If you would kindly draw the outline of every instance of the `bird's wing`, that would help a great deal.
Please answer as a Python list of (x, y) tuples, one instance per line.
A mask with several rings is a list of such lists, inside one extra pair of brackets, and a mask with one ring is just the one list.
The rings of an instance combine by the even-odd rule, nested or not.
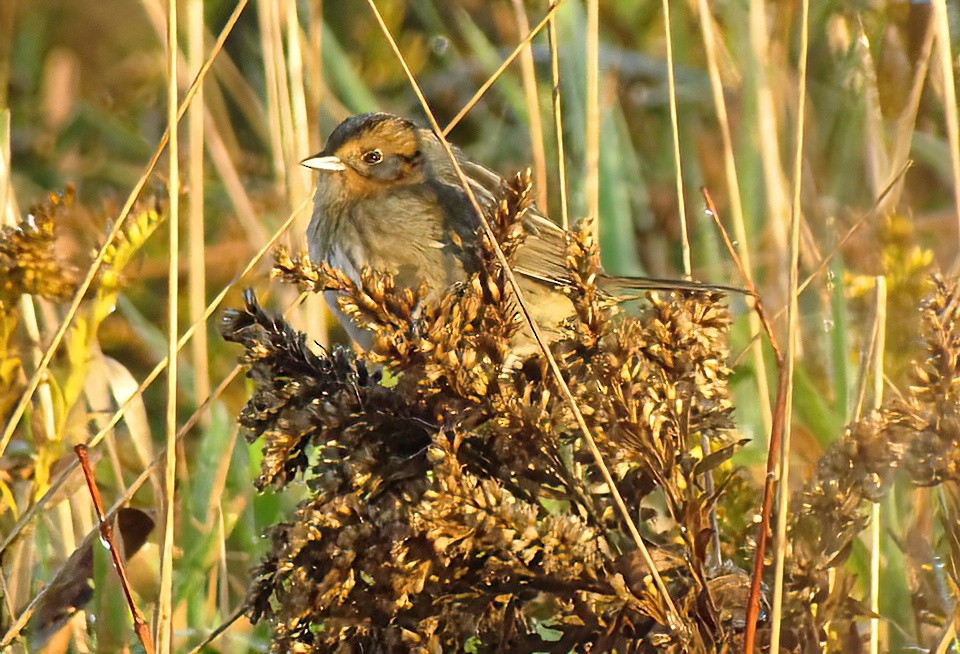
[(522, 219), (528, 234), (522, 245), (518, 249), (514, 258), (514, 270), (523, 275), (551, 285), (566, 286), (573, 283), (567, 261), (567, 240), (565, 231), (542, 214), (534, 205), (526, 211)]
[(734, 293), (732, 294), (751, 295), (748, 290), (737, 287), (719, 284), (705, 283), (692, 280), (682, 280), (642, 277), (623, 277), (611, 276), (603, 274), (599, 276), (597, 280), (600, 287), (619, 301), (627, 301), (642, 297), (646, 291), (680, 291)]
[[(513, 269), (518, 274), (549, 285), (567, 285), (572, 281), (566, 264), (566, 240), (564, 230), (539, 212), (537, 208), (532, 206), (523, 214), (522, 221), (529, 234), (515, 254)], [(469, 159), (458, 148), (452, 147), (455, 156), (482, 208), (488, 211), (495, 207), (504, 181), (497, 173)], [(442, 185), (455, 187), (459, 193), (464, 195), (461, 182), (440, 141), (433, 133), (425, 130), (421, 137), (427, 161), (431, 162), (433, 178)], [(467, 207), (463, 210), (474, 213), (472, 207)], [(470, 224), (477, 225), (477, 220), (473, 219)]]

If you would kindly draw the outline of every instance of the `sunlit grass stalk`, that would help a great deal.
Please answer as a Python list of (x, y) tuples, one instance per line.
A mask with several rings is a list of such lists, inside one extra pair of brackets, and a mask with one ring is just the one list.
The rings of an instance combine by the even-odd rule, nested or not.
[(600, 217), (599, 213), (600, 183), (599, 176), (600, 142), (599, 69), (599, 0), (586, 0), (587, 11), (586, 24), (585, 64), (586, 68), (585, 81), (586, 86), (585, 93), (586, 104), (585, 111), (585, 151), (584, 190), (587, 216), (594, 219), (592, 226), (595, 237), (599, 238), (599, 229)]
[[(287, 66), (286, 73), (289, 77), (290, 102), (292, 113), (292, 139), (295, 159), (301, 159), (315, 151), (311, 146), (311, 128), (308, 114), (304, 76), (305, 69), (303, 51), (301, 44), (301, 32), (296, 0), (288, 0), (285, 4), (285, 20), (287, 48)], [(324, 348), (329, 345), (323, 298), (319, 296), (309, 298), (305, 304), (306, 331)], [(288, 172), (291, 195), (288, 199), (290, 207), (299, 206), (310, 194), (311, 175), (309, 170), (299, 166), (295, 166)], [(297, 234), (305, 234), (310, 216), (310, 211), (302, 211), (297, 220)]]
[(958, 644), (956, 640), (956, 630), (957, 620), (955, 619), (950, 622), (938, 644), (936, 650), (936, 654), (946, 654), (950, 651), (957, 651)]
[(802, 220), (800, 200), (803, 168), (803, 152), (807, 71), (807, 56), (809, 40), (809, 0), (801, 0), (800, 40), (798, 68), (796, 131), (792, 187), (793, 195), (791, 211), (789, 251), (789, 278), (787, 290), (789, 301), (787, 315), (787, 337), (784, 360), (784, 410), (781, 416), (783, 435), (779, 459), (779, 484), (776, 537), (776, 548), (774, 556), (774, 587), (772, 601), (770, 651), (779, 652), (784, 588), (784, 573), (787, 544), (787, 527), (790, 491), (789, 474), (792, 428), (793, 378), (798, 346), (799, 316), (798, 302), (800, 229)]
[[(10, 86), (12, 48), (0, 48), (0, 112), (8, 107), (8, 97)], [(15, 23), (14, 19), (19, 5), (10, 2), (0, 3), (0, 43), (10, 43)], [(1, 211), (6, 205), (0, 204)]]
[[(254, 208), (253, 203), (230, 154), (230, 150), (223, 136), (221, 129), (209, 105), (203, 104), (201, 114), (203, 121), (203, 141), (213, 167), (223, 184), (226, 193), (235, 211), (235, 215), (253, 248), (263, 242), (267, 235), (263, 222)], [(162, 35), (164, 28), (164, 12), (159, 0), (149, 0), (144, 4), (158, 33)], [(185, 69), (191, 68), (187, 58), (180, 54), (179, 61), (180, 66)], [(224, 115), (221, 123), (229, 130), (229, 116)]]
[(548, 19), (548, 38), (551, 66), (551, 92), (557, 155), (561, 225), (565, 229), (569, 229), (570, 223), (569, 218), (567, 177), (566, 172), (565, 153), (560, 86), (560, 74), (556, 20), (553, 11), (559, 0), (550, 0)]
[[(309, 74), (307, 87), (310, 97), (310, 107), (314, 112), (320, 109), (323, 98), (322, 93), (324, 86), (324, 70), (322, 53), (324, 20), (323, 15), (323, 0), (316, 0), (309, 5), (307, 41), (309, 45), (309, 51), (307, 59)], [(312, 152), (319, 149), (319, 134), (313, 132), (310, 151)]]
[[(874, 345), (871, 358), (873, 387), (872, 407), (874, 411), (878, 411), (882, 405), (884, 382), (884, 356), (886, 331), (887, 291), (886, 279), (883, 275), (876, 277), (875, 304)], [(870, 611), (879, 616), (880, 584), (881, 532), (880, 525), (881, 513), (879, 501), (871, 504), (870, 531)], [(879, 654), (879, 635), (880, 619), (874, 616), (870, 621), (870, 641), (869, 650), (871, 654)]]
[(156, 632), (157, 651), (166, 654), (172, 651), (173, 625), (173, 565), (176, 470), (177, 397), (178, 385), (177, 341), (179, 306), (179, 206), (178, 89), (178, 41), (177, 0), (168, 0), (167, 47), (167, 114), (169, 135), (168, 152), (169, 161), (167, 222), (169, 231), (168, 306), (168, 338), (165, 428), (166, 451), (164, 473), (163, 529), (160, 568), (160, 588), (157, 611)]
[[(745, 222), (738, 174), (734, 154), (734, 150), (722, 81), (720, 75), (716, 50), (714, 25), (707, 0), (698, 0), (698, 12), (714, 106), (723, 144), (723, 158), (730, 212), (737, 252), (741, 260), (744, 273), (750, 283), (754, 281), (750, 247)], [(769, 434), (771, 419), (771, 406), (766, 366), (761, 341), (754, 337), (761, 333), (762, 327), (759, 315), (752, 311), (748, 315), (749, 330), (752, 340), (751, 347), (761, 416), (765, 433)]]
[(674, 174), (680, 232), (683, 269), (685, 278), (690, 279), (692, 275), (692, 265), (686, 214), (680, 144), (679, 126), (674, 68), (674, 59), (669, 0), (662, 0), (662, 6), (665, 40), (667, 52), (667, 66), (668, 88), (672, 143), (675, 169)]
[[(10, 148), (10, 112), (5, 108), (0, 114), (0, 202), (0, 226), (14, 226), (18, 212), (13, 205), (12, 195), (8, 191), (11, 187)], [(38, 367), (42, 359), (42, 350), (39, 325), (37, 319), (33, 296), (23, 295), (20, 299), (20, 320), (30, 344), (29, 350), (34, 366)], [(37, 441), (46, 445), (53, 445), (57, 436), (54, 419), (52, 394), (49, 385), (45, 384), (38, 389), (40, 408), (41, 439)], [(12, 611), (14, 606), (21, 603), (18, 590), (29, 592), (30, 584), (20, 584), (8, 585), (1, 567), (0, 578), (4, 591), (4, 601), (8, 611)], [(28, 499), (33, 499), (47, 483), (47, 469), (38, 469), (34, 474), (33, 488)], [(52, 457), (38, 452), (37, 461), (51, 461)], [(65, 507), (58, 517), (70, 517), (70, 507)], [(64, 548), (70, 545), (70, 534), (64, 534)], [(33, 560), (25, 561), (25, 570), (31, 570)], [(15, 514), (19, 509), (15, 504), (8, 508)], [(5, 594), (12, 589), (14, 593), (9, 596)], [(9, 211), (7, 205), (10, 201)]]
[[(256, 137), (264, 142), (269, 141), (269, 127), (267, 123), (264, 102), (236, 64), (227, 52), (222, 52), (218, 58), (218, 64), (214, 71), (214, 78), (217, 82), (217, 87), (222, 88), (226, 96), (233, 100), (232, 105), (244, 119), (245, 129), (249, 129)], [(212, 87), (207, 87), (208, 95)]]
[[(917, 60), (907, 102), (896, 120), (891, 149), (891, 174), (896, 175), (895, 169), (900, 167), (909, 159), (920, 103), (930, 63), (936, 31), (935, 21), (928, 21), (924, 32), (924, 36)], [(894, 185), (893, 189), (883, 206), (896, 206), (901, 196), (904, 183), (902, 175)]]
[(23, 604), (22, 598), (28, 597), (33, 587), (33, 571), (36, 558), (35, 554), (36, 544), (32, 539), (26, 539), (20, 543), (18, 548), (11, 552), (9, 579), (7, 583), (7, 590), (9, 594), (5, 602), (6, 608), (10, 611), (9, 615), (12, 616), (16, 614), (13, 603), (13, 598), (17, 598), (16, 610)]
[(374, 0), (367, 0), (381, 30), (398, 60), (432, 127), (439, 136), (442, 145), (491, 245), (526, 323), (530, 328), (538, 347), (544, 355), (551, 374), (570, 408), (588, 447), (630, 535), (648, 568), (651, 577), (666, 610), (666, 620), (669, 627), (679, 631), (684, 638), (691, 638), (695, 644), (702, 646), (699, 633), (695, 630), (686, 629), (675, 604), (636, 526), (631, 513), (617, 487), (578, 405), (551, 351), (547, 346), (540, 328), (529, 312), (523, 293), (482, 209), (449, 143), (443, 135), (426, 98), (393, 36), (385, 22)]
[[(48, 366), (76, 315), (81, 303), (97, 275), (109, 249), (122, 230), (124, 223), (157, 164), (170, 138), (169, 127), (162, 136), (143, 172), (128, 196), (116, 220), (110, 229), (75, 293), (61, 323), (46, 349), (40, 362), (28, 381), (0, 436), (0, 457), (5, 450), (32, 397), (44, 376)], [(185, 94), (177, 114), (177, 121), (182, 117), (218, 54), (247, 4), (248, 0), (238, 0), (237, 6), (227, 20), (209, 56)]]
[[(949, 22), (945, 0), (932, 0), (940, 61), (940, 71), (943, 77), (943, 104), (947, 135), (947, 144), (950, 155), (954, 200), (958, 230), (960, 230), (960, 126), (958, 120), (957, 97), (953, 67), (954, 61), (951, 47)], [(955, 263), (960, 263), (960, 258)]]
[(272, 3), (273, 7), (269, 14), (269, 26), (270, 30), (269, 51), (274, 60), (277, 88), (277, 98), (279, 102), (279, 111), (282, 159), (282, 176), (286, 182), (287, 196), (294, 203), (302, 184), (294, 179), (295, 175), (290, 166), (296, 151), (294, 122), (288, 65), (284, 52), (283, 25), (284, 20), (281, 14), (283, 3)]
[(752, 59), (749, 64), (754, 68), (756, 84), (755, 89), (757, 112), (757, 140), (763, 172), (763, 178), (767, 204), (767, 219), (765, 223), (773, 238), (775, 260), (780, 260), (785, 254), (785, 226), (789, 213), (785, 178), (780, 153), (780, 136), (776, 126), (778, 113), (770, 83), (770, 77), (773, 64), (769, 51), (769, 38), (767, 30), (768, 15), (765, 0), (750, 0), (748, 12), (749, 18), (750, 52)]
[(257, 13), (264, 70), (265, 88), (267, 100), (267, 121), (270, 137), (269, 144), (275, 182), (278, 188), (286, 188), (286, 181), (284, 175), (285, 168), (281, 110), (280, 106), (278, 77), (281, 73), (277, 68), (276, 50), (281, 45), (273, 43), (274, 37), (272, 16), (276, 8), (274, 2), (263, 2), (258, 4)]
[(208, 634), (206, 638), (195, 647), (190, 650), (189, 654), (200, 654), (205, 648), (227, 632), (244, 614), (246, 610), (245, 604), (238, 607), (219, 625)]
[[(521, 53), (520, 58), (521, 74), (528, 117), (528, 125), (533, 161), (533, 168), (537, 203), (544, 211), (548, 211), (547, 190), (546, 156), (544, 146), (543, 132), (532, 46), (528, 43)], [(519, 35), (529, 34), (530, 30), (529, 22), (523, 0), (512, 0)]]
[[(31, 295), (23, 295), (20, 301), (20, 319), (30, 343), (30, 354), (33, 360), (34, 366), (38, 366), (42, 358), (42, 342), (40, 328), (36, 313), (35, 300)], [(38, 424), (42, 426), (42, 433), (45, 443), (52, 444), (60, 438), (57, 432), (52, 393), (49, 385), (45, 384), (36, 389), (40, 407), (40, 420)], [(46, 471), (42, 471), (42, 479), (46, 479)]]
[[(189, 261), (188, 278), (189, 318), (192, 324), (197, 322), (205, 307), (206, 275), (204, 210), (204, 118), (205, 104), (202, 84), (187, 115), (189, 152), (188, 159), (188, 257)], [(198, 405), (210, 392), (210, 380), (208, 360), (208, 341), (206, 323), (199, 324), (197, 337), (191, 340), (191, 357), (194, 373), (194, 404)], [(204, 28), (203, 0), (190, 0), (187, 7), (188, 69), (194, 75), (203, 64), (204, 52), (203, 46)]]
[(0, 225), (7, 225), (15, 223), (12, 208), (8, 206), (9, 190), (11, 186), (10, 181), (11, 172), (10, 155), (10, 122), (11, 118), (9, 108), (0, 105)]
[[(304, 80), (304, 64), (301, 43), (301, 32), (296, 0), (288, 0), (285, 5), (286, 10), (285, 19), (287, 50), (287, 74), (289, 78), (290, 101), (292, 118), (292, 132), (293, 154), (297, 159), (310, 155), (310, 128)], [(290, 199), (290, 207), (298, 206), (309, 193), (311, 176), (308, 170), (297, 165), (291, 172), (293, 194)], [(302, 227), (306, 230), (306, 219), (310, 215), (305, 211), (301, 217), (303, 221)]]
[(253, 246), (262, 242), (266, 238), (267, 232), (262, 220), (255, 209), (246, 187), (213, 121), (213, 117), (207, 112), (205, 117), (206, 123), (206, 130), (205, 139), (207, 150), (214, 168), (236, 213), (236, 218), (247, 237), (247, 241)]
[[(685, 278), (692, 279), (692, 265), (684, 193), (684, 188), (680, 150), (680, 140), (674, 67), (673, 44), (669, 5), (668, 0), (662, 0), (662, 9), (664, 16), (664, 29), (667, 54), (668, 90), (675, 169), (674, 173), (680, 228), (682, 260)], [(715, 509), (712, 507), (709, 513), (711, 536), (710, 563), (718, 567), (721, 562), (720, 528)], [(709, 61), (714, 47), (712, 31), (702, 22), (709, 19), (709, 12), (702, 0), (699, 11), (705, 46)], [(702, 477), (705, 491), (708, 496), (713, 495), (715, 487), (712, 471), (707, 471)], [(701, 457), (707, 457), (711, 452), (711, 446), (707, 434), (701, 433), (700, 439)], [(725, 107), (722, 116), (718, 108), (718, 119), (725, 124)], [(758, 322), (757, 316), (751, 311), (750, 316), (751, 323)], [(754, 350), (762, 351), (762, 347), (758, 340)], [(731, 172), (728, 168), (728, 185), (731, 179)], [(731, 193), (737, 187), (731, 186)], [(733, 173), (734, 181), (736, 173), (734, 168)]]
[[(10, 167), (10, 111), (5, 109), (0, 117), (0, 160), (0, 225), (13, 226), (18, 212), (14, 206), (5, 211), (8, 198), (8, 189), (11, 188)], [(41, 333), (33, 296), (25, 294), (19, 299), (20, 321), (30, 344), (29, 351), (34, 366), (39, 367), (43, 355)], [(50, 386), (45, 384), (37, 389), (40, 408), (40, 420), (36, 422), (41, 428), (42, 439), (37, 440), (47, 445), (57, 445), (60, 438), (56, 428), (53, 398)], [(31, 498), (42, 493), (47, 482), (47, 469), (36, 470), (34, 477), (34, 487)], [(38, 461), (52, 460), (52, 457), (40, 455)]]
[(871, 52), (869, 39), (861, 23), (857, 28), (856, 51), (864, 87), (863, 91), (865, 122), (864, 130), (865, 160), (871, 191), (876, 195), (886, 182), (889, 175), (892, 171), (890, 153), (887, 143), (888, 139), (885, 127), (886, 122), (882, 112), (878, 84), (876, 63)]
[[(218, 466), (215, 470), (205, 517), (205, 524), (209, 525), (214, 523), (221, 512), (227, 485), (227, 480), (231, 463), (231, 457), (225, 456), (220, 461)], [(226, 451), (232, 452), (237, 440), (240, 428), (238, 424), (234, 424), (230, 429), (231, 433)]]
[(229, 574), (227, 564), (228, 557), (226, 544), (227, 532), (224, 519), (222, 500), (216, 504), (217, 512), (216, 512), (219, 547), (218, 548), (218, 557), (217, 576), (213, 578), (219, 578), (218, 588), (219, 592), (217, 597), (219, 613), (222, 616), (226, 616), (230, 613), (229, 602), (230, 595), (229, 590)]
[[(708, 189), (703, 186), (702, 191), (706, 205), (706, 210), (714, 221), (726, 248), (742, 278), (746, 286), (746, 290), (754, 297), (753, 308), (764, 331), (767, 335), (771, 346), (778, 361), (782, 356), (777, 339), (761, 301), (758, 296), (755, 284), (747, 273), (742, 261), (724, 226)], [(759, 333), (754, 338), (759, 338)]]
[[(74, 525), (73, 502), (62, 502), (57, 506), (55, 517), (62, 545), (61, 551), (63, 555), (62, 560), (67, 560), (77, 547)], [(89, 644), (89, 632), (87, 626), (87, 617), (85, 611), (79, 611), (70, 618), (69, 625), (75, 648), (79, 653), (84, 654), (90, 651)]]

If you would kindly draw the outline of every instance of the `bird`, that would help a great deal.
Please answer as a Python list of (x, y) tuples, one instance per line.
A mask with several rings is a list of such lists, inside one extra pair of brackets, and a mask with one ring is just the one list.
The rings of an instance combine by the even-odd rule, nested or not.
[[(308, 255), (313, 262), (326, 262), (358, 283), (364, 267), (395, 274), (398, 287), (425, 289), (425, 301), (434, 300), (477, 269), (480, 220), (439, 137), (433, 131), (420, 127), (406, 118), (381, 111), (347, 117), (330, 134), (323, 149), (300, 163), (318, 172), (313, 211), (307, 230)], [(563, 321), (574, 314), (574, 306), (564, 289), (574, 283), (566, 261), (567, 248), (566, 231), (532, 206), (521, 216), (527, 235), (510, 263), (529, 312), (549, 343), (561, 337)], [(616, 300), (636, 297), (637, 291), (660, 290), (737, 292), (737, 288), (679, 280), (601, 275), (597, 279), (598, 286)], [(497, 205), (502, 176), (469, 158), (455, 146), (452, 150), (482, 210), (491, 211)], [(327, 291), (324, 298), (349, 335), (363, 348), (369, 348), (373, 338), (338, 311), (336, 293)], [(531, 343), (530, 332), (519, 339)]]

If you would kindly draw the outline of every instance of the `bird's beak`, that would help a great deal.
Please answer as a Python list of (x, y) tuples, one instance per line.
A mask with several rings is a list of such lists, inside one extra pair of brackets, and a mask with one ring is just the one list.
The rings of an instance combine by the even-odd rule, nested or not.
[(318, 154), (307, 158), (301, 161), (300, 164), (305, 167), (320, 171), (342, 171), (346, 169), (345, 165), (337, 156), (331, 155), (323, 156)]

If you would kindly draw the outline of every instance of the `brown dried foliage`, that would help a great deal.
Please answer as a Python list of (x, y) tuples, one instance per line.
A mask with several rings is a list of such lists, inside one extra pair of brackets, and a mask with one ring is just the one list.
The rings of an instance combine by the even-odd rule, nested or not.
[[(463, 649), (566, 652), (574, 648), (627, 651), (691, 651), (666, 627), (663, 604), (616, 513), (610, 495), (540, 354), (513, 361), (511, 340), (521, 325), (510, 289), (487, 241), (480, 243), (482, 269), (434, 303), (423, 301), (419, 291), (397, 288), (391, 275), (366, 270), (357, 285), (337, 270), (279, 253), (276, 274), (311, 290), (337, 291), (341, 311), (376, 335), (374, 347), (361, 358), (342, 348), (318, 357), (286, 323), (266, 315), (249, 294), (246, 309), (227, 314), (225, 336), (244, 345), (256, 391), (240, 416), (251, 440), (263, 438), (265, 454), (258, 485), (282, 487), (299, 477), (313, 492), (290, 520), (272, 529), (273, 548), (258, 569), (248, 598), (253, 619), (270, 618), (274, 626), (273, 651), (458, 651)], [(699, 475), (721, 464), (737, 444), (727, 389), (726, 312), (715, 295), (656, 296), (639, 319), (625, 315), (592, 283), (600, 264), (588, 229), (569, 234), (569, 259), (578, 281), (569, 291), (577, 310), (563, 338), (551, 346), (629, 505), (640, 508), (641, 526), (685, 622), (711, 650), (723, 648), (741, 627), (746, 574), (706, 560), (710, 510), (720, 494), (706, 496)], [(529, 178), (520, 175), (507, 186), (491, 223), (508, 257), (525, 236), (520, 219), (529, 202)], [(702, 433), (718, 453), (704, 460), (698, 453)], [(391, 386), (370, 368), (388, 370)]]
[[(917, 487), (941, 486), (945, 500), (941, 518), (947, 542), (946, 580), (955, 598), (960, 579), (960, 524), (958, 520), (960, 467), (960, 284), (935, 277), (933, 291), (921, 306), (925, 356), (913, 364), (913, 383), (903, 397), (885, 404), (880, 410), (848, 426), (843, 436), (821, 457), (814, 475), (793, 499), (788, 548), (788, 574), (785, 622), (791, 625), (796, 651), (821, 651), (816, 643), (827, 639), (829, 651), (857, 652), (865, 648), (865, 637), (856, 626), (871, 614), (853, 595), (854, 578), (840, 574), (831, 588), (827, 572), (842, 565), (849, 555), (855, 538), (868, 523), (867, 502), (879, 501), (890, 488), (898, 472)], [(911, 588), (918, 624), (927, 623), (937, 637), (953, 613), (941, 589), (944, 579), (936, 577), (941, 566), (934, 558), (932, 547), (925, 546), (926, 561), (912, 561)]]
[[(653, 295), (639, 317), (628, 316), (595, 285), (600, 259), (587, 227), (568, 234), (568, 265), (575, 281), (567, 291), (576, 311), (552, 349), (628, 505), (636, 508), (641, 529), (685, 625), (669, 630), (664, 605), (614, 508), (608, 491), (540, 354), (519, 358), (511, 344), (522, 324), (506, 279), (487, 241), (480, 242), (482, 269), (433, 303), (420, 290), (397, 288), (392, 275), (367, 270), (357, 284), (335, 269), (278, 253), (276, 275), (312, 291), (336, 291), (340, 309), (375, 335), (373, 348), (361, 358), (343, 348), (318, 357), (289, 326), (266, 315), (248, 294), (246, 309), (228, 315), (224, 334), (244, 345), (257, 390), (240, 417), (251, 439), (263, 438), (266, 455), (258, 485), (282, 486), (302, 478), (313, 492), (290, 521), (274, 527), (272, 546), (248, 595), (253, 619), (270, 618), (274, 626), (273, 651), (732, 651), (740, 647), (749, 578), (736, 564), (748, 558), (757, 491), (744, 476), (728, 475), (709, 496), (701, 483), (703, 472), (717, 471), (738, 445), (727, 387), (727, 313), (714, 294)], [(844, 563), (867, 522), (867, 502), (881, 499), (898, 471), (917, 487), (941, 486), (947, 582), (954, 595), (960, 585), (960, 310), (957, 285), (938, 280), (922, 310), (926, 351), (907, 394), (848, 427), (792, 501), (782, 639), (786, 652), (862, 651), (868, 612)], [(939, 634), (951, 613), (930, 547), (910, 578), (920, 632)], [(512, 254), (525, 236), (520, 218), (528, 206), (529, 180), (521, 175), (508, 186), (491, 222), (506, 253)], [(726, 561), (708, 561), (709, 511), (718, 508)], [(701, 435), (712, 445), (708, 457), (699, 452)], [(768, 638), (769, 624), (760, 625), (760, 643)]]

